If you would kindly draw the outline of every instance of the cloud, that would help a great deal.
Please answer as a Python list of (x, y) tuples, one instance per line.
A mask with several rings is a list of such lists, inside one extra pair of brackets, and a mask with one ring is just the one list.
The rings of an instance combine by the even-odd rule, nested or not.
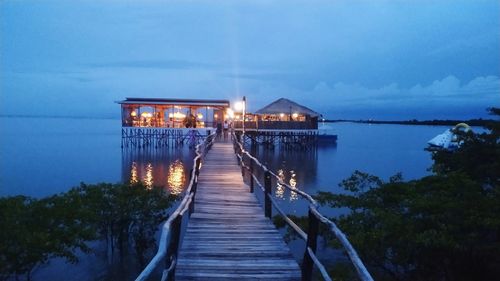
[(401, 114), (401, 118), (416, 116), (424, 112), (431, 111), (439, 113), (445, 112), (458, 118), (462, 115), (469, 115), (482, 116), (485, 112), (485, 108), (495, 106), (500, 107), (500, 79), (496, 76), (480, 76), (464, 84), (457, 78), (450, 75), (441, 80), (437, 80), (426, 86), (416, 85), (410, 88), (402, 88), (394, 83), (378, 88), (369, 88), (354, 84), (337, 83), (331, 87), (321, 81), (308, 96), (324, 97), (324, 103), (320, 106), (322, 110), (335, 112), (335, 109), (344, 108), (356, 108), (369, 111)]
[(219, 65), (211, 63), (189, 61), (185, 60), (133, 60), (129, 61), (117, 61), (113, 62), (93, 63), (86, 65), (95, 68), (139, 68), (162, 69), (172, 69), (176, 70), (191, 69), (210, 69), (219, 67)]
[(312, 89), (303, 91), (285, 84), (274, 85), (264, 84), (254, 96), (250, 96), (250, 100), (255, 100), (256, 104), (262, 102), (260, 97), (266, 96), (266, 100), (281, 97), (288, 97), (306, 105), (324, 114), (327, 118), (355, 118), (404, 119), (469, 118), (487, 117), (486, 107), (500, 107), (500, 78), (496, 76), (479, 76), (465, 83), (461, 82), (457, 77), (450, 75), (442, 79), (434, 81), (427, 85), (418, 84), (408, 88), (399, 86), (396, 82), (380, 87), (368, 87), (363, 85), (338, 82), (332, 85), (323, 81), (318, 82)]

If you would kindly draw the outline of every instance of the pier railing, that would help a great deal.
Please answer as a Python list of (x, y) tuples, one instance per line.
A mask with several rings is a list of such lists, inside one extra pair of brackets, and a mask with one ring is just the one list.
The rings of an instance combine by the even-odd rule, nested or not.
[[(312, 196), (286, 183), (276, 174), (270, 170), (256, 158), (249, 153), (238, 139), (236, 135), (233, 135), (235, 153), (241, 165), (243, 177), (249, 171), (250, 188), (250, 192), (254, 192), (255, 184), (261, 189), (264, 195), (264, 211), (266, 217), (272, 218), (272, 208), (274, 207), (285, 221), (298, 235), (306, 244), (302, 266), (302, 280), (312, 280), (313, 267), (316, 266), (325, 280), (332, 280), (327, 271), (316, 255), (317, 243), (319, 228), (320, 223), (324, 224), (330, 232), (332, 232), (339, 241), (348, 255), (351, 262), (355, 268), (358, 276), (363, 281), (374, 281), (354, 248), (345, 235), (334, 222), (319, 212), (317, 203)], [(272, 195), (272, 186), (271, 182), (272, 176), (283, 186), (301, 196), (309, 202), (308, 215), (308, 229), (304, 232), (298, 225), (292, 221), (282, 209)], [(255, 174), (256, 169), (260, 169), (263, 174), (263, 184)]]
[[(194, 210), (194, 199), (196, 194), (199, 174), (202, 160), (204, 156), (211, 147), (215, 139), (215, 133), (206, 137), (203, 143), (196, 146), (196, 155), (194, 159), (193, 167), (190, 173), (190, 180), (184, 196), (178, 207), (169, 217), (162, 227), (160, 237), (157, 253), (136, 279), (136, 281), (140, 281), (147, 280), (152, 276), (153, 272), (163, 265), (164, 267), (161, 280), (174, 280), (175, 270), (177, 263), (177, 258), (180, 241), (183, 222), (187, 223), (187, 221)], [(187, 220), (184, 220), (185, 216)]]
[[(261, 120), (257, 121), (244, 121), (245, 129), (264, 130), (314, 130), (318, 128), (317, 120), (299, 121), (266, 121)], [(243, 121), (233, 121), (233, 127), (237, 130), (243, 129)]]

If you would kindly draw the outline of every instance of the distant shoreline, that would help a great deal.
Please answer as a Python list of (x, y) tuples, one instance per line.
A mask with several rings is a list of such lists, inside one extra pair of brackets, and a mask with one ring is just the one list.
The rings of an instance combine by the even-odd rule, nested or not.
[(407, 125), (420, 125), (443, 126), (454, 126), (459, 123), (465, 123), (471, 126), (479, 126), (484, 127), (492, 122), (496, 121), (489, 119), (483, 119), (479, 119), (461, 120), (421, 120), (423, 121), (415, 120), (393, 121), (367, 120), (359, 120), (339, 119), (319, 121), (319, 122), (332, 123), (349, 122), (353, 123), (372, 124), (384, 124)]
[[(373, 120), (362, 120), (340, 119), (326, 119), (323, 121), (318, 121), (318, 123), (322, 122), (327, 123), (338, 123), (345, 122), (365, 124), (383, 124), (406, 125), (420, 125), (443, 126), (453, 126), (459, 123), (465, 123), (471, 126), (479, 126), (484, 127), (492, 122), (497, 122), (491, 119), (486, 119), (478, 118), (480, 119), (460, 120), (421, 120), (423, 121), (415, 120), (389, 121)], [(60, 116), (38, 115), (20, 115), (0, 114), (0, 118), (40, 118), (63, 119), (83, 119), (106, 120), (119, 120), (121, 119), (116, 117), (92, 116)]]
[(20, 115), (0, 114), (0, 118), (34, 118), (55, 119), (90, 119), (103, 120), (101, 119), (110, 120), (119, 120), (121, 119), (116, 117), (112, 117), (94, 116), (96, 117), (90, 116), (59, 116), (39, 115)]

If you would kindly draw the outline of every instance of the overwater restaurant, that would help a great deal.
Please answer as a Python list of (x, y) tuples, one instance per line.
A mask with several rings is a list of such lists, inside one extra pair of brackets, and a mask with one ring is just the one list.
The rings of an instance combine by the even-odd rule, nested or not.
[[(318, 127), (318, 118), (320, 114), (307, 107), (285, 98), (281, 98), (258, 110), (253, 114), (245, 114), (245, 128), (251, 130), (312, 130), (316, 130)], [(235, 128), (239, 129), (243, 127), (241, 122), (236, 117), (235, 124)]]
[(231, 107), (228, 100), (179, 99), (151, 98), (127, 98), (116, 103), (121, 104), (122, 124), (123, 127), (144, 127), (167, 128), (215, 128), (218, 123), (222, 123), (225, 118), (226, 110)]

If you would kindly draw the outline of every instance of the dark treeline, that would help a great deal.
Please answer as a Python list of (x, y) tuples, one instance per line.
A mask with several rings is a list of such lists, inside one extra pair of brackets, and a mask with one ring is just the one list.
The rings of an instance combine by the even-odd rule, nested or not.
[(161, 188), (148, 189), (141, 184), (128, 185), (124, 184), (107, 184), (87, 185), (82, 183), (79, 187), (73, 188), (67, 192), (41, 199), (37, 199), (24, 196), (5, 197), (0, 199), (0, 280), (24, 278), (29, 281), (35, 269), (55, 257), (61, 257), (72, 263), (78, 262), (77, 251), (91, 254), (92, 250), (88, 245), (89, 241), (106, 240), (111, 257), (118, 252), (121, 258), (126, 254), (133, 254), (141, 266), (145, 264), (148, 252), (155, 244), (155, 234), (160, 223), (167, 218), (166, 210), (173, 202), (175, 198), (166, 194)]
[(489, 119), (484, 119), (478, 118), (480, 119), (458, 120), (424, 120), (420, 121), (415, 119), (411, 120), (399, 121), (391, 121), (369, 120), (350, 120), (346, 119), (328, 120), (323, 121), (329, 123), (343, 122), (347, 122), (369, 124), (386, 124), (409, 125), (423, 125), (446, 126), (453, 126), (459, 123), (465, 123), (471, 126), (475, 126), (486, 127), (490, 126), (492, 122), (496, 121)]
[[(349, 239), (376, 280), (498, 280), (500, 274), (500, 120), (500, 108), (489, 109), (498, 119), (488, 124), (488, 132), (480, 134), (460, 132), (464, 142), (456, 151), (441, 151), (433, 152), (432, 156), (434, 163), (432, 167), (433, 174), (417, 180), (404, 181), (400, 173), (385, 181), (376, 176), (357, 171), (350, 177), (344, 180), (340, 185), (346, 190), (346, 194), (335, 194), (328, 192), (321, 192), (315, 196), (320, 204), (333, 208), (342, 208), (348, 212), (332, 218), (347, 235)], [(355, 272), (349, 262), (330, 265), (330, 274), (337, 280), (357, 280)], [(340, 245), (330, 232), (325, 229), (320, 229), (327, 247), (341, 249)], [(307, 226), (307, 217), (293, 217), (305, 230)], [(280, 227), (285, 227), (285, 222), (275, 217), (275, 223)], [(289, 238), (294, 238), (293, 230), (288, 229), (287, 234)]]

